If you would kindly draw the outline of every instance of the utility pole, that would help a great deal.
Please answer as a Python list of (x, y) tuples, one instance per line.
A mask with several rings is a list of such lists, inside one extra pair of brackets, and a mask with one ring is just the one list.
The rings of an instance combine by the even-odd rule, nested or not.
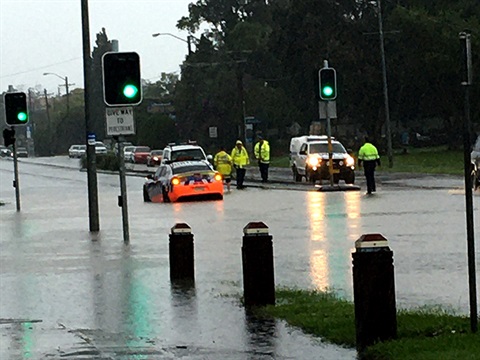
[(87, 157), (87, 171), (88, 189), (90, 232), (99, 232), (99, 227), (98, 193), (97, 183), (95, 145), (90, 143), (89, 138), (92, 133), (93, 126), (90, 114), (90, 102), (91, 80), (91, 62), (89, 27), (88, 0), (81, 0), (82, 20), (83, 57), (84, 83), (84, 93), (85, 113), (86, 127), (87, 149), (86, 153)]
[(45, 103), (47, 117), (48, 127), (47, 125), (48, 133), (48, 138), (50, 146), (49, 147), (48, 153), (50, 156), (53, 155), (51, 146), (52, 142), (51, 125), (51, 119), (49, 109), (49, 105), (48, 100), (47, 91), (48, 90), (44, 89), (44, 93)]
[(385, 117), (385, 122), (387, 142), (387, 154), (389, 162), (389, 167), (392, 168), (393, 166), (392, 142), (391, 137), (391, 133), (390, 118), (389, 107), (388, 88), (387, 79), (386, 64), (384, 44), (383, 21), (382, 17), (381, 0), (377, 0), (378, 8), (378, 15), (380, 43), (382, 66), (383, 88), (384, 97)]
[[(65, 79), (66, 97), (66, 107), (67, 109), (66, 116), (68, 116), (70, 107), (69, 106), (69, 87), (68, 78), (66, 75)], [(74, 85), (73, 83), (72, 85)]]

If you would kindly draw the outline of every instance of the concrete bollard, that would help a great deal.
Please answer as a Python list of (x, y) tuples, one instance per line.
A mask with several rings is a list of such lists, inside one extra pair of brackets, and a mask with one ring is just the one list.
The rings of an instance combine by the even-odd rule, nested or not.
[(397, 334), (396, 307), (394, 278), (393, 253), (389, 248), (387, 239), (382, 234), (364, 234), (355, 242), (356, 252), (352, 253), (353, 261), (353, 279), (356, 337), (356, 347), (359, 352), (363, 351), (366, 347), (372, 345), (377, 342), (396, 338)]
[(269, 233), (268, 227), (262, 222), (251, 222), (243, 228), (244, 234), (242, 248), (243, 277), (244, 287), (244, 299), (246, 307), (257, 306), (263, 306), (269, 304), (275, 304), (275, 291), (273, 250), (272, 237)]
[(194, 247), (193, 236), (190, 226), (184, 223), (176, 223), (171, 229), (171, 233), (169, 236), (169, 250), (170, 272), (170, 278), (172, 281), (179, 280), (188, 280), (194, 281)]

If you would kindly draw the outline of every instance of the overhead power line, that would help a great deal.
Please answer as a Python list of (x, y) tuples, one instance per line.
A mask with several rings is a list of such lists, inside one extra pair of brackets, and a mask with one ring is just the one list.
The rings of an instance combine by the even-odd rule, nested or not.
[(56, 63), (54, 63), (47, 65), (31, 69), (22, 71), (15, 73), (5, 75), (1, 75), (0, 78), (5, 78), (23, 74), (36, 71), (58, 65), (70, 62), (75, 60), (82, 59), (82, 57), (78, 57)]

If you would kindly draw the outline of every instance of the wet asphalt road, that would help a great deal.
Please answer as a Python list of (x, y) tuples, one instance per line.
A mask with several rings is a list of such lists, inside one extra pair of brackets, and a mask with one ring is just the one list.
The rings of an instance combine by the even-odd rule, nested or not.
[[(119, 188), (117, 175), (99, 174), (100, 234), (88, 233), (86, 174), (77, 172), (74, 159), (52, 158), (20, 160), (21, 213), (16, 213), (14, 192), (11, 186), (12, 162), (0, 160), (0, 199), (7, 203), (0, 208), (0, 229), (0, 349), (1, 359), (294, 359), (355, 359), (355, 351), (323, 343), (304, 334), (280, 321), (259, 321), (247, 315), (240, 302), (243, 290), (241, 270), (241, 245), (242, 229), (249, 221), (263, 221), (269, 226), (274, 242), (276, 285), (318, 289), (333, 288), (348, 299), (352, 297), (351, 255), (354, 241), (364, 233), (379, 232), (386, 236), (394, 253), (397, 300), (398, 307), (407, 307), (438, 304), (468, 314), (468, 286), (466, 258), (465, 210), (462, 179), (451, 177), (428, 177), (378, 176), (378, 195), (366, 197), (361, 191), (322, 193), (306, 184), (296, 184), (293, 189), (304, 191), (284, 191), (293, 187), (282, 182), (260, 187), (258, 183), (249, 181), (250, 188), (226, 195), (224, 201), (174, 204), (144, 204), (141, 195), (142, 177), (127, 177), (131, 245), (125, 246), (122, 240), (121, 211), (116, 205)], [(171, 227), (180, 221), (191, 225), (195, 238), (195, 287), (177, 289), (169, 282), (168, 237)], [(271, 179), (285, 180), (288, 175), (282, 170), (271, 169)], [(477, 215), (479, 194), (473, 197)], [(36, 165), (31, 162), (54, 164), (48, 167)], [(474, 219), (478, 238), (478, 214)], [(255, 177), (256, 169), (250, 169), (250, 175)], [(476, 245), (477, 270), (479, 253)]]

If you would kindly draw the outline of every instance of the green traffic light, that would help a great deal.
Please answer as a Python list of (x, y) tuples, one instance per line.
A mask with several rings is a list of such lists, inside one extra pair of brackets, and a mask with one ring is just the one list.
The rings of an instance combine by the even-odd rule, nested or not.
[(323, 94), (328, 97), (332, 95), (333, 93), (333, 88), (329, 86), (325, 86), (322, 91)]
[(19, 112), (17, 115), (17, 119), (20, 121), (25, 122), (27, 119), (28, 118), (26, 113), (24, 112)]
[(129, 84), (124, 87), (123, 92), (124, 96), (130, 99), (135, 97), (136, 96), (138, 92), (138, 88), (135, 86), (131, 84)]

